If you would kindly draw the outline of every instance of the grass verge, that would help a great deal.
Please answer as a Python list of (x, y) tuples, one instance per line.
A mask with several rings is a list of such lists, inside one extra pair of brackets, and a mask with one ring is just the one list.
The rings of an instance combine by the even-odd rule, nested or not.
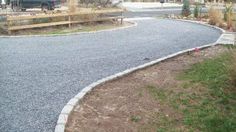
[[(184, 124), (189, 126), (193, 129), (204, 131), (208, 131), (221, 132), (226, 131), (228, 132), (236, 130), (236, 88), (234, 84), (234, 78), (236, 74), (236, 67), (232, 67), (232, 63), (235, 66), (236, 61), (235, 50), (228, 53), (223, 54), (216, 58), (209, 59), (201, 63), (198, 63), (194, 65), (188, 70), (183, 73), (179, 76), (179, 79), (186, 81), (184, 84), (188, 84), (200, 86), (206, 88), (196, 92), (198, 93), (199, 94), (187, 93), (183, 93), (181, 103), (186, 106), (183, 110), (184, 118)], [(196, 91), (197, 87), (195, 87), (196, 89), (191, 90)]]
[[(192, 65), (190, 69), (184, 71), (177, 76), (177, 80), (181, 81), (180, 86), (184, 89), (181, 91), (172, 91), (169, 89), (161, 88), (157, 88), (153, 86), (147, 86), (146, 88), (151, 96), (163, 104), (165, 104), (172, 108), (178, 113), (182, 113), (182, 118), (179, 122), (186, 128), (180, 130), (198, 131), (231, 132), (236, 131), (236, 65), (236, 56), (235, 49), (231, 51), (223, 54), (215, 58), (205, 60), (203, 62)], [(165, 115), (161, 115), (163, 116), (158, 116), (159, 124), (155, 124), (160, 127), (160, 123), (167, 125), (162, 125), (158, 130), (172, 131), (174, 126), (172, 124), (176, 124), (176, 120), (174, 121), (170, 119), (166, 120), (167, 119)]]
[(110, 29), (118, 27), (122, 27), (124, 25), (117, 24), (113, 24), (109, 23), (111, 24), (105, 24), (89, 25), (85, 25), (77, 27), (70, 29), (66, 28), (62, 29), (55, 29), (46, 33), (46, 34), (50, 35), (51, 34), (66, 34), (70, 33), (83, 32), (96, 31)]
[[(125, 27), (123, 26), (131, 25), (130, 23), (124, 22), (124, 24), (122, 24), (115, 22), (109, 21), (105, 21), (107, 22), (88, 23), (88, 24), (75, 25), (70, 28), (67, 27), (69, 26), (58, 26), (54, 27), (42, 28), (29, 29), (16, 31), (11, 34), (16, 35), (47, 35), (64, 34), (76, 33), (83, 32), (97, 31), (101, 30), (112, 29), (120, 27)], [(0, 35), (8, 35), (7, 32), (0, 28)]]

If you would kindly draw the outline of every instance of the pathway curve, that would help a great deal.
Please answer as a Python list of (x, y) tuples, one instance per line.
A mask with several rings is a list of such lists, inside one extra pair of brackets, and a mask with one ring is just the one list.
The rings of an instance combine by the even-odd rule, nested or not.
[(53, 132), (59, 114), (65, 104), (84, 87), (97, 80), (132, 67), (134, 67), (175, 52), (182, 50), (215, 42), (221, 34), (218, 30), (200, 25), (180, 21), (152, 19), (137, 21), (139, 26), (122, 30), (95, 33), (93, 34), (84, 34), (67, 36), (47, 37), (34, 37), (12, 38), (0, 38), (0, 126), (0, 130), (4, 132)]

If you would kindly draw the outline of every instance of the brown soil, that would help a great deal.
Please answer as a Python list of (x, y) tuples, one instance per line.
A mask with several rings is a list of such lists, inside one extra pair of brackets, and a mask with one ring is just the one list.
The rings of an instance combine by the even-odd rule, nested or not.
[(173, 122), (172, 126), (177, 131), (186, 131), (189, 129), (181, 123), (182, 119), (182, 114), (177, 112), (165, 102), (163, 102), (161, 98), (153, 98), (152, 94), (149, 90), (153, 88), (160, 90), (164, 88), (174, 92), (185, 91), (190, 89), (183, 89), (183, 86), (180, 80), (176, 79), (176, 76), (184, 70), (188, 69), (192, 65), (202, 61), (205, 59), (212, 58), (226, 50), (223, 46), (215, 46), (200, 51), (188, 54), (187, 53), (177, 57), (167, 60), (155, 65), (142, 70), (137, 71), (126, 76), (106, 83), (102, 85), (98, 86), (85, 96), (74, 109), (69, 118), (66, 127), (66, 132), (129, 132), (146, 131), (151, 132), (157, 131), (155, 130), (166, 122), (162, 120), (167, 120)]

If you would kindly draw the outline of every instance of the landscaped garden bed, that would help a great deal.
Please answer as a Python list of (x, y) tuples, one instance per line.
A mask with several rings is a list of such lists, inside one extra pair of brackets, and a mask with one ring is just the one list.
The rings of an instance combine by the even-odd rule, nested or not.
[(180, 15), (169, 15), (168, 18), (177, 19), (182, 19), (196, 21), (200, 21), (208, 24), (217, 26), (231, 32), (236, 32), (236, 17), (234, 11), (234, 4), (231, 2), (225, 3), (224, 8), (223, 10), (222, 7), (219, 7), (215, 5), (210, 5), (210, 7), (206, 10), (208, 10), (207, 13), (202, 13), (202, 11), (203, 5), (198, 4), (200, 3), (195, 3), (194, 5), (194, 9), (191, 13), (190, 8), (190, 6), (188, 0), (184, 0), (184, 4), (182, 10), (182, 14)]
[(236, 79), (236, 60), (235, 47), (229, 46), (215, 46), (202, 50), (197, 49), (191, 53), (186, 53), (177, 57), (167, 60), (155, 65), (142, 70), (137, 71), (124, 77), (111, 81), (96, 87), (82, 99), (72, 112), (69, 117), (66, 127), (66, 132), (81, 131), (91, 132), (118, 131), (175, 131), (223, 131), (232, 132), (236, 130)]

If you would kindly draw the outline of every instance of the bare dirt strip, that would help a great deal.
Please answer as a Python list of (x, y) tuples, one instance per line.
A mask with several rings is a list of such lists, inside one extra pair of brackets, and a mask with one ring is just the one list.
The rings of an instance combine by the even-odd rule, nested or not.
[[(183, 115), (177, 111), (167, 103), (161, 99), (169, 95), (163, 95), (161, 92), (157, 93), (158, 98), (155, 98), (155, 90), (167, 89), (172, 92), (192, 92), (191, 89), (184, 89), (183, 81), (176, 79), (178, 74), (189, 68), (193, 65), (206, 59), (212, 58), (224, 52), (228, 49), (222, 46), (215, 46), (213, 47), (198, 51), (197, 49), (192, 53), (187, 53), (182, 55), (162, 62), (158, 64), (133, 73), (126, 76), (104, 84), (97, 87), (84, 97), (75, 108), (69, 117), (65, 132), (78, 132), (76, 131), (84, 132), (119, 132), (156, 131), (160, 128), (166, 125), (167, 122), (173, 122), (167, 126), (169, 126), (177, 131), (186, 131), (190, 129), (182, 123), (183, 119)], [(201, 87), (197, 88), (201, 92)]]

